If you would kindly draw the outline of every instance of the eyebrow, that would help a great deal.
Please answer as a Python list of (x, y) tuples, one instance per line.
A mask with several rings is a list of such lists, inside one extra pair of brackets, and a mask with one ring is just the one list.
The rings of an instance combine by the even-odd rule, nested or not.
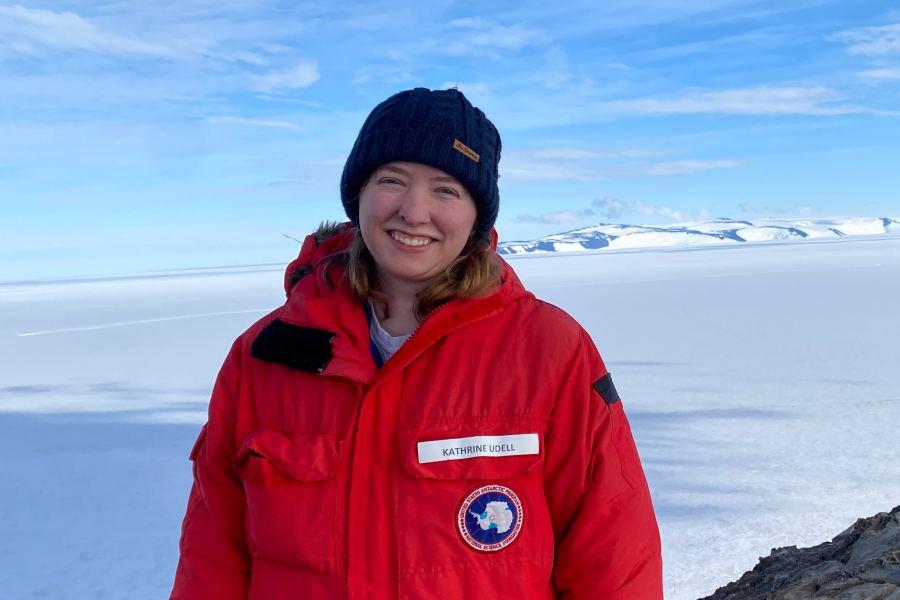
[[(386, 165), (379, 168), (378, 171), (384, 171), (391, 172), (411, 177), (411, 174), (406, 170), (399, 167), (388, 165)], [(454, 183), (462, 185), (462, 183), (457, 179), (451, 176), (438, 176), (430, 179), (432, 180), (430, 181)]]
[(462, 185), (462, 183), (457, 179), (451, 176), (440, 176), (438, 177), (432, 178), (432, 181), (445, 182), (454, 183)]

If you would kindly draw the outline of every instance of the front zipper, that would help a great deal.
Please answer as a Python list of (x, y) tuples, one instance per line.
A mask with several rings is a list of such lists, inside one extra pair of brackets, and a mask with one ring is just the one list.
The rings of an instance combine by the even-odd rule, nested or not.
[(455, 298), (433, 309), (428, 313), (422, 319), (406, 341), (407, 342), (420, 330), (427, 320), (437, 313), (450, 305), (454, 303), (458, 303), (464, 300), (460, 298)]
[[(393, 585), (391, 597), (399, 598), (401, 590), (401, 581), (399, 565), (399, 530), (396, 523), (397, 519), (396, 508), (399, 504), (399, 497), (395, 497), (394, 478), (396, 474), (396, 466), (399, 461), (397, 444), (392, 430), (388, 461), (389, 503), (392, 519), (390, 569), (394, 576), (389, 579)], [(431, 310), (419, 323), (404, 344), (408, 343), (432, 316), (454, 303), (463, 301), (457, 298), (449, 301)], [(397, 429), (397, 435), (399, 435), (399, 426), (397, 422), (397, 416), (399, 408), (399, 396), (397, 401), (393, 403), (392, 419), (393, 427)], [(403, 385), (401, 380), (398, 389), (398, 394)]]

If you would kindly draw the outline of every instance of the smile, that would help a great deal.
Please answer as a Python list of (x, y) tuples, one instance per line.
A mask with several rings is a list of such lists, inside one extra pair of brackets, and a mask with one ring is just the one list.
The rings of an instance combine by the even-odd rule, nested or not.
[(430, 244), (433, 240), (430, 238), (411, 238), (397, 231), (391, 231), (390, 234), (393, 239), (405, 245), (412, 246), (424, 246)]

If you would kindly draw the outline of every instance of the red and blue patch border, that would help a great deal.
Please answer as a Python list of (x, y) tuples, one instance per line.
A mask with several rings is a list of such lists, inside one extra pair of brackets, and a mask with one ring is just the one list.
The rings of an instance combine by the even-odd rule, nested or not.
[[(523, 522), (523, 508), (520, 499), (510, 488), (501, 485), (493, 484), (477, 488), (468, 494), (462, 501), (457, 513), (457, 528), (464, 542), (473, 549), (482, 552), (495, 552), (503, 549), (510, 545), (518, 536), (521, 531)], [(507, 501), (514, 514), (514, 522), (510, 531), (503, 535), (503, 538), (494, 543), (485, 543), (476, 539), (469, 531), (469, 510), (475, 501), (483, 495), (488, 495), (488, 501)]]

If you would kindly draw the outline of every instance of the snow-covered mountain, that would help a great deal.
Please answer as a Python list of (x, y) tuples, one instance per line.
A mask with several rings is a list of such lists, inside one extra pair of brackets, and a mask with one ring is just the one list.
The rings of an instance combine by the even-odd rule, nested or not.
[(662, 226), (611, 224), (599, 224), (530, 241), (512, 241), (499, 244), (496, 252), (507, 255), (532, 253), (565, 252), (606, 249), (628, 249), (652, 247), (670, 247), (803, 239), (882, 234), (900, 234), (900, 220), (888, 218), (841, 218), (798, 220), (761, 219), (755, 220), (736, 220), (722, 218), (710, 221), (680, 223)]

